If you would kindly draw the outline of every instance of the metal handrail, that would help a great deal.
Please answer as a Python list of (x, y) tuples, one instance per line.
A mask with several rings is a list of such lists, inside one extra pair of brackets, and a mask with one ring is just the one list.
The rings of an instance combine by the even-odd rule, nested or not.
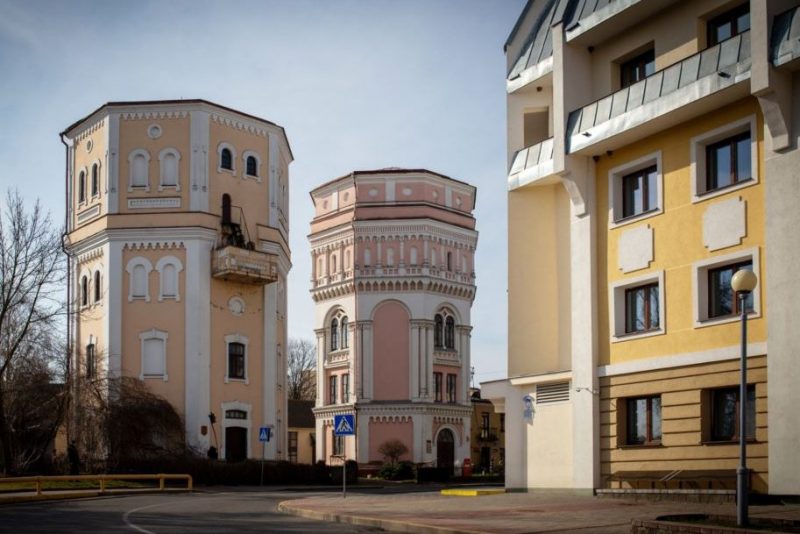
[[(68, 481), (95, 481), (99, 483), (101, 493), (105, 493), (107, 482), (112, 481), (159, 480), (159, 491), (165, 491), (165, 484), (166, 480), (185, 480), (187, 483), (186, 491), (193, 491), (193, 480), (191, 475), (185, 474), (160, 474), (125, 474), (80, 475), (38, 476), (14, 477), (0, 478), (0, 486), (5, 484), (32, 483), (35, 485), (31, 489), (36, 491), (36, 495), (42, 495), (44, 490), (43, 483), (47, 482)], [(76, 488), (75, 491), (81, 491), (83, 488)], [(64, 491), (62, 490), (52, 490), (55, 491)]]

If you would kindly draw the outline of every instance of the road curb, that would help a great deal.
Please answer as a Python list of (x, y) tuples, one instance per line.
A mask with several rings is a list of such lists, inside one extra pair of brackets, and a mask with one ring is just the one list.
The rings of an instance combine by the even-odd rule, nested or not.
[(458, 529), (428, 525), (406, 521), (328, 512), (322, 512), (290, 505), (286, 501), (278, 504), (278, 511), (291, 515), (311, 519), (377, 528), (389, 531), (402, 532), (413, 534), (485, 534), (481, 531)]

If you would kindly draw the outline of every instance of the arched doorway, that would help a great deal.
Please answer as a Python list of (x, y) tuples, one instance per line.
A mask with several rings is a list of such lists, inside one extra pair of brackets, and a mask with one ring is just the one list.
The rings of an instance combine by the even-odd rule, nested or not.
[(436, 442), (437, 454), (437, 467), (448, 467), (452, 473), (455, 456), (454, 452), (455, 441), (454, 436), (451, 430), (444, 428), (438, 434)]
[(240, 427), (227, 427), (225, 430), (225, 459), (229, 462), (237, 462), (244, 461), (247, 457), (247, 429)]

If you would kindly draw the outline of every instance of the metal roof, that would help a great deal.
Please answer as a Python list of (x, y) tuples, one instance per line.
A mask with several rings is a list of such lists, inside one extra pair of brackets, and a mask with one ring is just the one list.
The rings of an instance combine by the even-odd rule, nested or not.
[[(515, 78), (528, 68), (552, 56), (553, 51), (552, 44), (552, 27), (562, 21), (570, 13), (568, 9), (574, 0), (545, 0), (543, 7), (532, 26), (525, 43), (508, 74), (507, 78), (510, 80)], [(530, 2), (526, 7), (509, 39), (509, 43), (516, 34), (523, 18), (530, 9)]]
[(800, 5), (775, 16), (771, 33), (770, 52), (770, 59), (775, 66), (779, 66), (800, 57)]

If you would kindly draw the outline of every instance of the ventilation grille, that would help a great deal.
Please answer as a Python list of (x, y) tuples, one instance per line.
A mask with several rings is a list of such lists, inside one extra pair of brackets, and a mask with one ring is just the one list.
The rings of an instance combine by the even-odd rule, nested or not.
[(570, 397), (569, 392), (569, 381), (554, 383), (536, 385), (536, 404), (547, 404), (568, 401)]

